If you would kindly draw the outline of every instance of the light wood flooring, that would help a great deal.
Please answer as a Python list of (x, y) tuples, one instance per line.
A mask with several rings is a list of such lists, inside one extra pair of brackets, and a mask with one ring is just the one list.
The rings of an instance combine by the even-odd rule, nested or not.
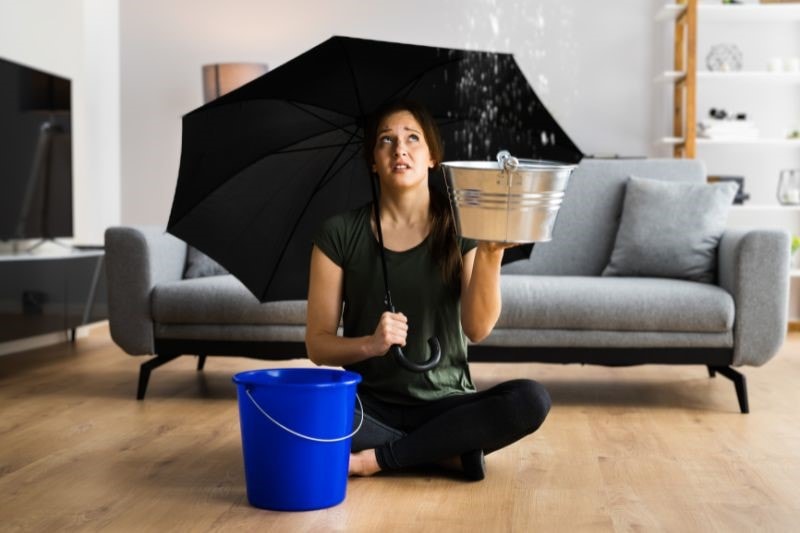
[(304, 365), (308, 362), (277, 363), (237, 358), (208, 358), (205, 372), (195, 372), (195, 358), (184, 357), (154, 371), (145, 402), (134, 400), (139, 365), (146, 359), (127, 356), (111, 342), (103, 326), (72, 344), (0, 357), (0, 531), (382, 531), (678, 531), (799, 531), (800, 522), (800, 333), (792, 333), (778, 356), (762, 368), (747, 368), (751, 414), (740, 415), (732, 382), (720, 376), (710, 379), (704, 367), (645, 366), (622, 368), (528, 364), (474, 364), (473, 374), (480, 389), (514, 377), (531, 377), (547, 385), (555, 405), (539, 432), (487, 458), (488, 477), (481, 483), (466, 483), (439, 473), (411, 473), (351, 479), (345, 503), (326, 510), (298, 513), (270, 512), (249, 507), (245, 492), (235, 389), (229, 378), (242, 369)]

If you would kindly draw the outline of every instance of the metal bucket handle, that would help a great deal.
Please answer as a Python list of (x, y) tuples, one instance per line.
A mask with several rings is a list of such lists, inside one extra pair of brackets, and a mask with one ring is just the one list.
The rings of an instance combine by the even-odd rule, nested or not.
[[(510, 152), (506, 150), (502, 150), (497, 153), (496, 157), (500, 170), (510, 173), (516, 171), (520, 166), (525, 165), (541, 166), (544, 163), (549, 163), (543, 160), (518, 158), (510, 154)], [(574, 165), (566, 165), (561, 163), (553, 162), (559, 165), (569, 167), (574, 167)]]
[(257, 410), (273, 423), (277, 426), (291, 434), (304, 439), (311, 441), (323, 443), (334, 443), (346, 440), (354, 436), (362, 427), (364, 420), (364, 409), (358, 394), (356, 394), (356, 399), (358, 403), (361, 416), (358, 426), (352, 433), (343, 437), (328, 439), (314, 437), (303, 434), (291, 429), (277, 421), (276, 419), (271, 416), (258, 404), (252, 395), (249, 388), (245, 388), (245, 392)]
[(512, 172), (518, 168), (519, 164), (519, 159), (511, 155), (509, 151), (505, 150), (502, 150), (497, 153), (496, 158), (498, 162), (500, 169), (508, 172)]

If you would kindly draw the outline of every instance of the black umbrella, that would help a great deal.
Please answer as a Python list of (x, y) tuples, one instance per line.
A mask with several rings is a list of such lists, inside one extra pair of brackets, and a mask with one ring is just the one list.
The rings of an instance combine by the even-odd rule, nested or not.
[(491, 159), (503, 148), (520, 157), (576, 162), (583, 156), (539, 101), (511, 54), (458, 50), (340, 37), (335, 36), (244, 86), (185, 115), (179, 175), (167, 231), (211, 256), (238, 278), (262, 301), (306, 298), (311, 237), (325, 217), (365, 204), (370, 198), (368, 170), (360, 153), (366, 116), (388, 102), (404, 98), (424, 103), (440, 126), (447, 159)]

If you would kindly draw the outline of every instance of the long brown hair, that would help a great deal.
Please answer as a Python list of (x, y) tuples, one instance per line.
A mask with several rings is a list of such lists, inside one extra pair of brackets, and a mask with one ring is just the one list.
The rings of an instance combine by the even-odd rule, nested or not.
[[(431, 254), (435, 262), (439, 267), (444, 282), (453, 288), (460, 288), (462, 262), (461, 252), (456, 237), (455, 224), (449, 202), (445, 194), (435, 187), (431, 187), (429, 178), (430, 204), (429, 214), (431, 227), (429, 243)], [(369, 118), (365, 126), (363, 153), (370, 173), (377, 179), (372, 169), (375, 162), (373, 152), (377, 142), (378, 128), (382, 120), (393, 113), (405, 111), (411, 113), (422, 128), (422, 132), (435, 165), (429, 172), (438, 172), (444, 157), (443, 142), (436, 122), (424, 106), (414, 101), (398, 100), (384, 105)]]

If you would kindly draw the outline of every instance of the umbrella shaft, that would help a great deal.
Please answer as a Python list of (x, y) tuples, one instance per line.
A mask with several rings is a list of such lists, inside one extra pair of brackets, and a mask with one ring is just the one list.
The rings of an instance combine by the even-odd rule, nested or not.
[(378, 237), (385, 292), (385, 301), (386, 309), (392, 313), (396, 312), (391, 299), (388, 276), (387, 264), (381, 225), (379, 201), (377, 187), (377, 179), (370, 175), (371, 189), (372, 193), (376, 225), (376, 229)]

